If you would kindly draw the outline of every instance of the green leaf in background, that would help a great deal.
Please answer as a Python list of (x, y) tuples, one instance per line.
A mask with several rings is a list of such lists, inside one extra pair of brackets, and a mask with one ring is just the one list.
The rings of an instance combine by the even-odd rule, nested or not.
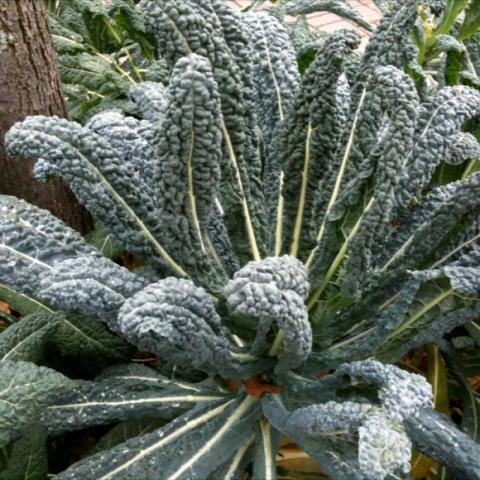
[(116, 244), (112, 236), (101, 222), (96, 222), (95, 229), (86, 236), (86, 240), (91, 244), (97, 249), (106, 257), (111, 259), (119, 257), (124, 251)]
[(465, 40), (471, 37), (476, 33), (477, 33), (480, 26), (480, 0), (471, 0), (465, 10), (465, 17), (462, 25), (458, 33), (458, 38), (461, 40)]
[(63, 317), (59, 323), (52, 339), (58, 347), (63, 355), (73, 357), (79, 356), (96, 357), (103, 362), (114, 361), (118, 362), (125, 361), (132, 352), (132, 348), (124, 339), (113, 333), (107, 328), (105, 324), (95, 319), (73, 315)]
[(43, 367), (39, 367), (31, 363), (20, 361), (15, 362), (5, 361), (0, 361), (0, 447), (4, 447), (11, 441), (20, 437), (24, 429), (32, 423), (59, 392), (74, 387), (74, 382), (56, 371)]
[(45, 345), (61, 321), (63, 316), (60, 314), (50, 314), (40, 311), (25, 317), (0, 334), (0, 361), (8, 360), (12, 361), (21, 360), (33, 362), (37, 362), (42, 356)]
[(0, 480), (46, 480), (48, 469), (46, 441), (48, 436), (42, 426), (35, 422), (33, 425), (29, 425), (23, 433), (19, 440), (14, 443), (8, 454), (8, 458), (5, 469), (0, 468)]

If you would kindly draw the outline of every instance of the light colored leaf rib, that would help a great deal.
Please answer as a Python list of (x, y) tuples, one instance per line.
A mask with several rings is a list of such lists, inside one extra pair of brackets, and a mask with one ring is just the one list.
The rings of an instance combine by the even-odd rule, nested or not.
[(70, 328), (71, 328), (84, 337), (95, 344), (99, 345), (102, 349), (106, 346), (100, 342), (92, 337), (88, 335), (65, 318), (64, 317), (63, 322)]
[(265, 480), (274, 480), (272, 475), (273, 469), (271, 453), (272, 448), (271, 429), (269, 422), (265, 421), (261, 421), (260, 425), (262, 436), (262, 443), (265, 460), (265, 470), (264, 472), (265, 476)]
[(176, 480), (186, 471), (194, 466), (196, 462), (201, 459), (204, 454), (213, 448), (216, 444), (220, 442), (225, 433), (258, 401), (255, 397), (247, 396), (241, 404), (236, 409), (225, 422), (221, 428), (204, 444), (202, 448), (186, 462), (174, 473), (168, 477), (168, 480)]
[(252, 435), (248, 441), (244, 445), (238, 449), (237, 453), (235, 454), (229, 467), (225, 475), (223, 480), (231, 480), (242, 459), (255, 439), (255, 435)]
[(434, 369), (432, 382), (431, 380), (433, 395), (433, 405), (438, 408), (437, 401), (439, 392), (440, 372), (440, 368), (439, 366), (441, 359), (438, 348), (435, 344), (433, 347), (434, 354), (433, 369)]
[[(195, 142), (195, 132), (192, 127), (191, 132), (189, 154), (187, 166), (188, 192), (193, 223), (201, 246), (202, 252), (206, 254), (206, 250), (203, 238), (202, 231), (200, 224), (197, 210), (196, 197), (194, 188), (193, 173), (193, 158)], [(192, 119), (194, 115), (194, 111), (195, 107), (193, 105)]]
[(52, 269), (53, 267), (41, 261), (36, 258), (29, 255), (23, 253), (10, 247), (4, 243), (3, 242), (0, 246), (0, 247), (17, 256), (27, 260), (28, 261), (32, 263), (34, 263), (42, 267), (43, 268)]
[(101, 58), (111, 65), (123, 76), (133, 85), (136, 85), (137, 83), (126, 70), (123, 70), (120, 65), (116, 60), (112, 60), (105, 55), (95, 50), (94, 55), (95, 55)]
[(173, 27), (175, 31), (179, 36), (184, 44), (185, 49), (187, 50), (188, 54), (192, 54), (193, 52), (186, 37), (185, 37), (183, 33), (172, 18), (169, 15), (168, 18), (173, 26)]
[(180, 382), (176, 382), (171, 380), (165, 379), (159, 379), (155, 377), (140, 376), (130, 375), (125, 376), (119, 375), (121, 376), (109, 377), (110, 378), (116, 378), (124, 380), (132, 380), (149, 382), (153, 382), (155, 383), (159, 381), (163, 383), (174, 385), (186, 390), (190, 390), (194, 391), (201, 392), (202, 390), (196, 387)]
[[(14, 385), (15, 379), (14, 380), (13, 378), (8, 387), (0, 392), (0, 396), (4, 395), (10, 392), (10, 390), (21, 389), (25, 389), (23, 388), (34, 386), (37, 384), (41, 384), (45, 381), (43, 379), (35, 380), (37, 381), (22, 384)], [(51, 389), (55, 389), (59, 387), (58, 385), (54, 386), (51, 386)], [(2, 400), (0, 401), (4, 401), (6, 400)], [(9, 362), (12, 363), (14, 362)], [(67, 385), (69, 384), (64, 384)]]
[(198, 417), (191, 420), (181, 427), (169, 434), (163, 437), (157, 442), (156, 442), (146, 449), (142, 450), (129, 460), (108, 473), (97, 480), (109, 480), (119, 473), (127, 469), (134, 464), (155, 451), (169, 444), (182, 435), (198, 427), (221, 414), (234, 400), (230, 400), (224, 404), (203, 414)]
[(75, 41), (70, 38), (61, 35), (55, 34), (50, 35), (52, 36), (53, 40), (57, 40), (56, 39), (72, 45), (78, 48), (79, 47), (82, 51), (85, 47), (84, 44), (80, 43)]
[(38, 334), (39, 330), (36, 330), (16, 344), (13, 348), (2, 357), (1, 356), (0, 361), (3, 361), (8, 360), (9, 355), (10, 356), (16, 351), (26, 342), (36, 335)]
[(234, 352), (230, 352), (231, 357), (241, 362), (248, 362), (255, 361), (259, 359), (257, 356), (248, 353)]
[[(31, 478), (30, 475), (30, 470), (33, 457), (32, 453), (31, 452), (28, 456), (28, 459), (25, 473), (24, 480), (28, 480)], [(35, 474), (35, 472), (31, 472), (34, 474)]]
[[(108, 181), (96, 166), (87, 159), (80, 151), (68, 143), (67, 147), (74, 148), (77, 153), (83, 160), (95, 173), (99, 178), (102, 184), (112, 193), (115, 198), (124, 208), (127, 212), (129, 216), (133, 218), (136, 223), (147, 238), (153, 245), (155, 249), (160, 255), (180, 277), (188, 277), (188, 275), (182, 267), (176, 263), (173, 259), (156, 239), (143, 222), (125, 200)], [(58, 141), (58, 138), (47, 134), (46, 135)]]
[(470, 244), (480, 239), (480, 232), (479, 234), (461, 244), (432, 265), (432, 266), (429, 268), (434, 269), (438, 267), (443, 263), (446, 262), (449, 258)]
[(290, 255), (297, 257), (299, 248), (300, 237), (303, 224), (303, 217), (305, 206), (306, 195), (308, 183), (308, 179), (311, 157), (311, 137), (313, 130), (310, 121), (307, 130), (307, 136), (305, 148), (304, 167), (302, 173), (302, 181), (300, 193), (300, 197), (297, 212), (291, 248)]
[(352, 149), (360, 112), (363, 107), (367, 92), (367, 88), (364, 88), (361, 95), (358, 106), (356, 110), (345, 152), (337, 175), (334, 188), (330, 199), (318, 234), (316, 239), (317, 245), (311, 252), (305, 264), (307, 268), (311, 267), (315, 254), (322, 239), (325, 231), (326, 222), (328, 219), (329, 214), (333, 206), (337, 200), (340, 193), (340, 189)]
[(343, 347), (353, 343), (358, 340), (368, 335), (373, 331), (377, 328), (376, 327), (372, 327), (360, 333), (355, 336), (338, 343), (331, 346), (327, 349), (328, 352), (332, 352), (337, 350)]
[(104, 252), (106, 248), (109, 241), (111, 241), (111, 236), (112, 235), (108, 234), (103, 241), (101, 246), (100, 251), (103, 255), (104, 253)]
[(242, 203), (245, 219), (247, 232), (252, 252), (252, 255), (255, 261), (260, 261), (261, 259), (250, 214), (249, 207), (247, 201), (239, 168), (238, 163), (229, 133), (226, 127), (222, 116), (221, 126), (224, 137), (226, 141), (230, 159), (231, 160), (240, 193), (242, 197)]
[(388, 335), (389, 340), (394, 338), (406, 330), (412, 325), (420, 318), (437, 305), (454, 293), (454, 289), (451, 288), (442, 292), (428, 303), (421, 308), (414, 314), (408, 319)]
[(150, 398), (132, 400), (112, 401), (87, 401), (83, 403), (79, 403), (58, 405), (53, 405), (46, 408), (53, 410), (81, 409), (98, 406), (113, 406), (132, 405), (156, 403), (177, 403), (181, 402), (190, 403), (194, 403), (206, 401), (212, 401), (221, 400), (225, 396), (190, 395), (185, 396), (174, 396)]
[(382, 271), (386, 270), (398, 257), (402, 255), (405, 251), (412, 243), (415, 237), (416, 232), (410, 236), (407, 241), (403, 243), (403, 244), (390, 258), (383, 266), (380, 271)]
[(277, 208), (276, 222), (275, 241), (275, 256), (280, 256), (282, 247), (283, 231), (283, 219), (285, 203), (285, 200), (282, 193), (284, 182), (284, 173), (285, 172), (281, 171), (279, 181), (279, 194)]

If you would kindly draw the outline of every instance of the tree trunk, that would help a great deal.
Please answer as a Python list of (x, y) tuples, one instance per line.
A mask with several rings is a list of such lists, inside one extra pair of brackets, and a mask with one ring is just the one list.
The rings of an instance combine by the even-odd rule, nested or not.
[(3, 142), (5, 134), (14, 123), (30, 115), (55, 115), (66, 117), (67, 114), (60, 81), (56, 54), (53, 47), (48, 22), (48, 14), (43, 0), (0, 0), (0, 193), (17, 196), (42, 208), (46, 208), (74, 228), (84, 233), (92, 227), (91, 217), (85, 209), (78, 204), (73, 194), (59, 178), (52, 179), (43, 185), (34, 179), (32, 172), (34, 160), (16, 159), (7, 157)]

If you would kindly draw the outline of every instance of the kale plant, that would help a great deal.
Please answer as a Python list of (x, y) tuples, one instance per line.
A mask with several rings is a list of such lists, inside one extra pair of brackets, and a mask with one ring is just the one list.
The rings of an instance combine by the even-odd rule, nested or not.
[(50, 24), (55, 47), (59, 57), (60, 71), (70, 116), (74, 120), (82, 122), (100, 110), (118, 108), (130, 113), (136, 113), (135, 107), (128, 99), (128, 88), (145, 80), (168, 81), (168, 73), (161, 59), (157, 61), (153, 40), (146, 30), (142, 14), (136, 9), (134, 0), (64, 0), (60, 1), (46, 0), (50, 15)]
[[(458, 479), (480, 477), (480, 449), (468, 434), (434, 411), (434, 390), (423, 376), (392, 365), (413, 349), (434, 341), (448, 358), (458, 359), (459, 332), (477, 319), (480, 284), (479, 230), (480, 172), (446, 185), (437, 185), (431, 178), (440, 161), (469, 162), (476, 140), (462, 131), (465, 123), (480, 115), (480, 93), (466, 86), (446, 86), (421, 101), (413, 81), (404, 71), (417, 53), (406, 40), (417, 19), (416, 2), (407, 0), (393, 7), (376, 30), (356, 70), (348, 60), (360, 43), (357, 33), (342, 30), (327, 40), (303, 76), (299, 75), (295, 52), (281, 23), (268, 13), (237, 14), (221, 0), (142, 0), (139, 7), (171, 74), (168, 87), (150, 81), (135, 86), (130, 93), (144, 119), (107, 111), (96, 115), (85, 126), (55, 117), (31, 117), (15, 125), (5, 139), (10, 154), (38, 160), (34, 172), (39, 179), (62, 175), (82, 203), (104, 224), (114, 242), (138, 260), (130, 270), (109, 258), (47, 212), (12, 197), (0, 197), (0, 296), (22, 312), (35, 312), (0, 333), (1, 374), (0, 447), (6, 447), (5, 471), (22, 469), (22, 451), (43, 452), (45, 439), (96, 426), (113, 426), (90, 454), (54, 477), (64, 479), (186, 479), (281, 478), (289, 474), (276, 467), (276, 456), (284, 434), (297, 443), (319, 464), (325, 476), (337, 479), (408, 479), (412, 447), (434, 458)], [(154, 355), (156, 368), (127, 361), (133, 348)], [(52, 350), (70, 361), (70, 370), (45, 355)], [(89, 367), (90, 376), (74, 375), (77, 360)], [(25, 430), (33, 422), (35, 436)]]

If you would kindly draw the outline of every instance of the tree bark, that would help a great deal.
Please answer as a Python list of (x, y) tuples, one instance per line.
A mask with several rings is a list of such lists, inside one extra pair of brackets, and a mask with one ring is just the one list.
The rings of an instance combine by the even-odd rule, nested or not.
[(74, 228), (84, 233), (92, 228), (92, 219), (86, 210), (78, 204), (73, 194), (59, 178), (52, 179), (43, 184), (36, 181), (33, 176), (32, 170), (35, 160), (9, 158), (4, 149), (4, 135), (14, 123), (22, 120), (29, 115), (67, 116), (59, 74), (57, 59), (50, 34), (47, 11), (43, 0), (0, 0), (0, 193), (17, 196), (42, 208), (46, 208)]

